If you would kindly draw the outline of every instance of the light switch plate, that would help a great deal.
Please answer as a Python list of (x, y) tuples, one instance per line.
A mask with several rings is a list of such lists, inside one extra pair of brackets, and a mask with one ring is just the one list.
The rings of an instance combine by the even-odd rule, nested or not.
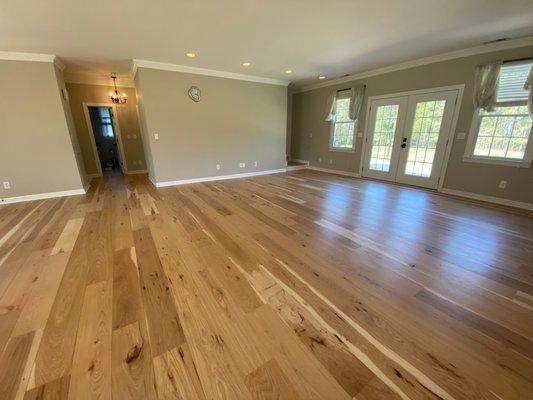
[(159, 136), (156, 132), (154, 135), (154, 139), (157, 140), (159, 140)]
[(10, 189), (11, 187), (10, 182), (8, 181), (4, 181), (3, 184), (4, 189)]

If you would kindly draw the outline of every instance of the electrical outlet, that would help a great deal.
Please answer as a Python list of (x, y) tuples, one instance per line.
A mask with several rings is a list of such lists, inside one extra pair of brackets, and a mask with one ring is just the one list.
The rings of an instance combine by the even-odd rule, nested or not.
[(256, 161), (254, 161), (254, 167), (257, 167), (258, 166), (258, 162)]
[(313, 133), (309, 133), (309, 138), (312, 138), (313, 137)]
[(501, 180), (498, 187), (501, 189), (505, 189), (507, 184), (507, 181), (503, 180)]
[(329, 164), (333, 164), (333, 160), (331, 159), (329, 159)]
[(457, 132), (456, 136), (457, 140), (464, 140), (466, 136), (466, 133), (462, 132)]
[(245, 163), (241, 163), (243, 162), (239, 163), (239, 167), (241, 168), (245, 168)]
[(322, 158), (320, 157), (318, 157), (318, 162), (321, 163), (322, 162)]
[(159, 140), (159, 135), (156, 133), (154, 133), (154, 138), (155, 140)]
[(11, 185), (9, 181), (4, 181), (3, 184), (3, 188), (6, 189), (11, 189)]
[(216, 164), (216, 170), (220, 170), (221, 168), (220, 164)]

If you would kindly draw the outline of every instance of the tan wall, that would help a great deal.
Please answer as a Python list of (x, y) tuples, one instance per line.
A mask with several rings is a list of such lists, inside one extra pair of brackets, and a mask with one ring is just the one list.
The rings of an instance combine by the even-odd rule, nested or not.
[[(160, 182), (284, 168), (285, 162), (287, 103), (287, 87), (281, 86), (152, 69), (140, 68), (137, 73), (136, 83), (143, 111), (146, 128), (145, 139), (149, 141), (153, 163), (152, 178)], [(193, 84), (202, 90), (202, 100), (195, 104), (186, 93)], [(246, 162), (246, 168), (239, 168), (239, 162)], [(159, 134), (159, 140), (154, 140), (154, 133)], [(221, 164), (221, 169), (216, 171), (216, 164)], [(254, 167), (253, 162), (258, 161), (258, 166)]]
[(10, 181), (13, 189), (5, 190), (0, 184), (0, 198), (78, 189), (83, 187), (76, 161), (62, 104), (54, 64), (45, 62), (33, 62), (0, 60), (0, 181)]
[[(477, 65), (484, 62), (501, 59), (505, 60), (529, 57), (533, 57), (533, 46), (527, 47), (478, 55), (402, 70), (305, 92), (294, 94), (292, 108), (291, 158), (309, 160), (310, 165), (343, 171), (358, 172), (361, 157), (362, 139), (357, 137), (355, 153), (333, 152), (329, 150), (330, 125), (323, 120), (326, 99), (331, 90), (366, 84), (365, 101), (357, 128), (357, 132), (364, 132), (368, 97), (399, 92), (431, 88), (460, 84), (466, 84), (459, 115), (456, 132), (469, 133), (474, 110), (472, 103), (474, 70)], [(533, 168), (523, 168), (464, 162), (463, 157), (467, 140), (459, 140), (454, 137), (450, 158), (444, 181), (445, 188), (504, 198), (516, 201), (533, 203)], [(507, 188), (503, 190), (498, 188), (499, 180), (507, 180)], [(320, 156), (323, 163), (317, 162)], [(334, 164), (328, 164), (331, 158)]]
[[(72, 114), (87, 174), (93, 175), (98, 173), (97, 165), (92, 144), (83, 109), (83, 103), (111, 103), (109, 99), (109, 92), (114, 88), (107, 86), (71, 83), (67, 82), (67, 87), (69, 95)], [(136, 106), (137, 105), (135, 88), (119, 87), (120, 93), (125, 92), (128, 96), (128, 102), (124, 105), (117, 105), (117, 116), (119, 125), (127, 168), (128, 172), (146, 169), (146, 165)], [(135, 160), (136, 164), (132, 164)]]

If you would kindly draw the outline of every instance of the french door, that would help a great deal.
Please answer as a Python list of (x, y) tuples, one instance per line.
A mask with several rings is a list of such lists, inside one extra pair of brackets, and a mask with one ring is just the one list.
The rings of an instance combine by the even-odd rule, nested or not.
[(371, 104), (366, 146), (363, 162), (363, 176), (431, 188), (436, 188), (443, 164), (447, 140), (450, 132), (455, 104), (458, 94), (458, 90), (452, 90), (377, 99), (373, 100)]

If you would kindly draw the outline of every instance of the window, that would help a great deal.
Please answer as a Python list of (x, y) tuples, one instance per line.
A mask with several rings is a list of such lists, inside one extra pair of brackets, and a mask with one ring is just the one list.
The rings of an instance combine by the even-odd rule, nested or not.
[(480, 110), (476, 111), (474, 117), (469, 138), (465, 160), (494, 163), (509, 165), (519, 165), (530, 166), (533, 154), (532, 131), (532, 119), (528, 112), (527, 104), (528, 92), (523, 88), (533, 63), (533, 59), (525, 62), (510, 63), (504, 64), (501, 69), (495, 109), (491, 112)]
[(349, 118), (350, 95), (349, 91), (338, 92), (338, 97), (336, 101), (336, 109), (335, 118), (331, 125), (330, 140), (330, 149), (336, 151), (354, 151), (355, 147), (354, 133), (355, 129), (355, 122)]

